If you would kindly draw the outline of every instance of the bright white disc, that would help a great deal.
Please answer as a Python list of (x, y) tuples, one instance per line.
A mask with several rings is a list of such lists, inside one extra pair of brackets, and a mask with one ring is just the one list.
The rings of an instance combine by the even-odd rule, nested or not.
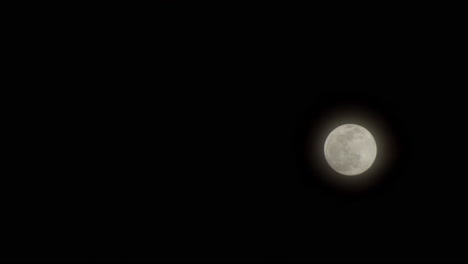
[(324, 149), (325, 157), (329, 165), (337, 172), (341, 174), (351, 176), (358, 175), (369, 169), (375, 160), (377, 152), (377, 148), (375, 140), (368, 130), (361, 126), (353, 124), (346, 124), (336, 128), (330, 133), (325, 142)]

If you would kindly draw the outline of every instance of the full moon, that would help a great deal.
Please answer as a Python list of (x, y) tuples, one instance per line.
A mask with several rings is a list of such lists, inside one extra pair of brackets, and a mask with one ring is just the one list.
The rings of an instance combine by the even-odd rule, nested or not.
[(341, 174), (349, 176), (353, 176), (361, 174), (369, 169), (374, 162), (377, 154), (377, 147), (373, 136), (368, 130), (361, 126), (354, 124), (345, 124), (334, 129), (328, 136), (325, 142), (324, 149), (325, 159), (332, 169)]

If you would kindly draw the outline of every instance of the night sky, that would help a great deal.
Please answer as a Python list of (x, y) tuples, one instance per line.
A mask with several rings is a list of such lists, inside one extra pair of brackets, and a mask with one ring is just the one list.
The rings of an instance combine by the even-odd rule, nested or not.
[[(409, 24), (356, 22), (346, 23), (290, 14), (286, 19), (254, 19), (249, 23), (226, 22), (221, 25), (208, 18), (195, 23), (140, 16), (135, 23), (141, 25), (151, 20), (155, 26), (124, 28), (125, 23), (90, 27), (80, 24), (67, 27), (58, 50), (47, 45), (28, 52), (26, 59), (34, 58), (31, 75), (20, 75), (18, 86), (43, 87), (31, 92), (16, 92), (6, 104), (15, 150), (7, 156), (14, 169), (5, 173), (2, 195), (5, 203), (7, 258), (145, 260), (335, 260), (466, 259), (467, 218), (465, 214), (468, 199), (466, 170), (465, 109), (466, 67), (457, 34), (416, 21)], [(307, 141), (324, 129), (322, 123), (332, 111), (360, 108), (386, 126), (385, 134), (391, 136), (394, 158), (387, 168), (375, 172), (383, 180), (366, 190), (351, 192), (334, 188), (324, 182), (320, 170), (308, 161)], [(82, 27), (94, 29), (77, 37), (69, 32)], [(53, 29), (48, 36), (43, 30), (36, 38), (44, 40), (55, 35)], [(50, 48), (50, 53), (37, 52)]]

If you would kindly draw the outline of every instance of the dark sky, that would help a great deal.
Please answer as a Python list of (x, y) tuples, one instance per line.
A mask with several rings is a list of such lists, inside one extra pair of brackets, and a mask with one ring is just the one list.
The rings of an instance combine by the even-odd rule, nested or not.
[[(465, 130), (464, 65), (457, 35), (415, 22), (409, 25), (335, 22), (291, 15), (285, 20), (254, 20), (250, 23), (190, 23), (171, 21), (156, 30), (114, 28), (107, 24), (78, 38), (73, 34), (63, 34), (63, 45), (47, 53), (31, 52), (26, 58), (34, 57), (33, 74), (20, 78), (22, 84), (44, 87), (32, 92), (20, 92), (8, 103), (16, 151), (8, 157), (15, 168), (4, 180), (5, 215), (10, 215), (8, 236), (9, 258), (149, 259), (158, 260), (241, 259), (339, 260), (362, 259), (466, 259), (466, 207)], [(332, 111), (347, 107), (361, 108), (378, 117), (394, 140), (395, 159), (388, 168), (379, 172), (384, 180), (368, 190), (352, 193), (332, 188), (320, 180), (319, 171), (306, 162), (306, 139)], [(50, 37), (42, 31), (36, 38), (46, 40)], [(68, 31), (86, 25), (67, 26)], [(22, 247), (31, 249), (25, 257)]]

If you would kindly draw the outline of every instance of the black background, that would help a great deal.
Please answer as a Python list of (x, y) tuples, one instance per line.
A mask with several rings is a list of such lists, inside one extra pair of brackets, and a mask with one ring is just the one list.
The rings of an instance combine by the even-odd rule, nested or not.
[[(61, 23), (70, 13), (64, 12), (61, 18), (41, 17), (46, 23), (21, 23), (23, 40), (13, 43), (16, 49), (13, 70), (22, 69), (10, 85), (16, 91), (4, 101), (4, 118), (13, 123), (4, 127), (13, 135), (7, 139), (13, 147), (4, 162), (12, 167), (4, 172), (2, 189), (7, 259), (215, 260), (242, 259), (265, 260), (466, 259), (466, 188), (464, 127), (465, 117), (465, 63), (460, 34), (451, 31), (453, 24), (401, 13), (398, 18), (378, 12), (369, 17), (353, 16), (342, 18), (332, 10), (345, 11), (346, 7), (333, 7), (323, 16), (321, 7), (306, 7), (317, 11), (308, 14), (300, 7), (283, 10), (281, 6), (270, 6), (231, 15), (226, 7), (210, 7), (225, 11), (191, 14), (189, 7), (170, 8), (172, 15), (152, 14), (125, 16), (102, 10), (86, 17)], [(351, 193), (332, 189), (318, 180), (317, 172), (306, 163), (305, 140), (311, 128), (329, 111), (346, 105), (361, 106), (378, 114), (396, 140), (397, 157), (390, 169), (383, 172), (386, 180), (367, 192)]]

